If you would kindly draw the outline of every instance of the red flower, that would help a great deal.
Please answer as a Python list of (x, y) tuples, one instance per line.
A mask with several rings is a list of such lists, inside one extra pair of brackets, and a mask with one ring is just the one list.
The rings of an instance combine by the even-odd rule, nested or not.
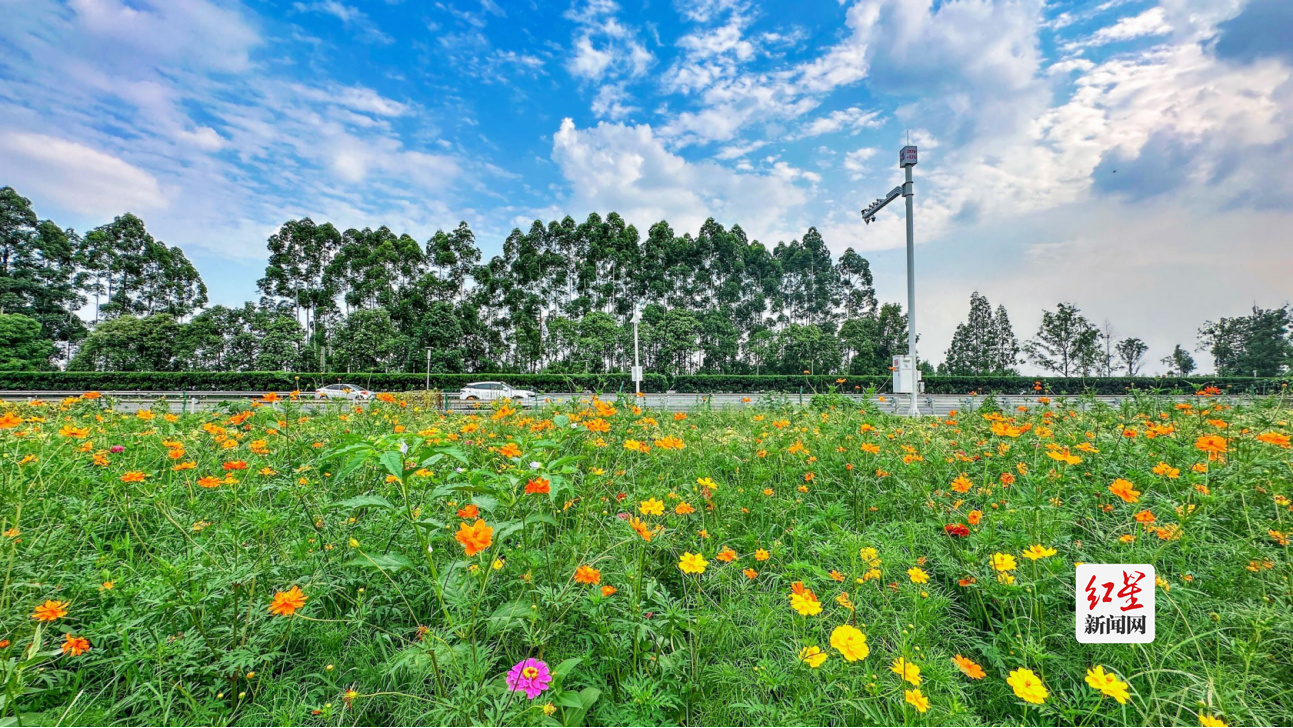
[(969, 535), (969, 531), (968, 527), (962, 524), (949, 524), (944, 526), (944, 530), (949, 536), (958, 537), (965, 537)]

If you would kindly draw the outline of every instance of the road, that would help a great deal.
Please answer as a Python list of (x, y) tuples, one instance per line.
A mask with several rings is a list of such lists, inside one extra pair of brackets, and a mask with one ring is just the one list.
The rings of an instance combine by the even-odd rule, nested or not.
[[(812, 394), (773, 394), (671, 393), (647, 393), (636, 400), (646, 409), (669, 411), (691, 411), (710, 407), (716, 409), (744, 408), (807, 404), (811, 401)], [(228, 402), (241, 401), (262, 397), (263, 392), (218, 392), (104, 391), (102, 395), (114, 398), (121, 411), (168, 407), (173, 412), (197, 411), (216, 407)], [(985, 400), (982, 395), (919, 395), (918, 404), (921, 415), (947, 416), (952, 410), (973, 411)], [(26, 402), (37, 399), (48, 402), (61, 402), (64, 398), (78, 396), (82, 392), (36, 391), (0, 391), (0, 401)], [(908, 412), (908, 396), (888, 394), (869, 397), (881, 411), (902, 415)], [(1097, 401), (1116, 407), (1129, 398), (1125, 396), (1098, 396), (1093, 399), (1053, 397), (1054, 402), (1073, 409), (1086, 408), (1088, 402)], [(564, 403), (591, 395), (575, 393), (549, 393), (525, 402), (526, 406)], [(1039, 405), (1035, 395), (996, 396), (997, 403), (1004, 409)], [(481, 403), (460, 401), (455, 394), (449, 396), (448, 406), (451, 411), (469, 411), (482, 407)], [(343, 407), (346, 402), (317, 400), (302, 397), (302, 405), (312, 408)], [(1159, 397), (1165, 404), (1190, 399), (1163, 395)], [(867, 399), (867, 395), (844, 395), (849, 399), (860, 401)], [(1237, 398), (1226, 396), (1217, 399), (1232, 404)]]

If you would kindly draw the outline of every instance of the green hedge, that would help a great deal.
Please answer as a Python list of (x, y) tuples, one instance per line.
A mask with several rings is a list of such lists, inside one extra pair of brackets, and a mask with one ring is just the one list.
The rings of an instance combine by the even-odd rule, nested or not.
[[(380, 391), (407, 391), (424, 389), (425, 374), (238, 372), (23, 372), (0, 372), (0, 390), (115, 391), (271, 391), (312, 390), (320, 385), (341, 381)], [(1274, 394), (1289, 385), (1289, 379), (1226, 378), (1205, 376), (1182, 378), (1058, 378), (938, 376), (926, 378), (927, 394), (963, 394), (971, 392), (1015, 395), (1033, 393), (1036, 382), (1041, 382), (1045, 394), (1124, 394), (1132, 390), (1189, 393), (1212, 385), (1231, 393)], [(850, 394), (873, 387), (882, 392), (890, 390), (890, 376), (784, 375), (683, 375), (671, 377), (649, 373), (643, 389), (649, 391), (760, 393), (765, 392), (825, 392), (833, 388)], [(453, 392), (470, 382), (495, 380), (541, 392), (631, 392), (634, 388), (628, 374), (580, 375), (538, 374), (432, 374), (430, 388)]]

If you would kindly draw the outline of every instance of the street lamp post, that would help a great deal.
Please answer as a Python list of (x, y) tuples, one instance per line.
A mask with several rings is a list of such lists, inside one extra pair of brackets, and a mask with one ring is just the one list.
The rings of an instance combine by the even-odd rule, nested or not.
[(425, 389), (429, 391), (430, 366), (430, 362), (431, 354), (432, 349), (428, 347), (426, 350), (426, 380)]
[(874, 220), (879, 210), (899, 196), (905, 197), (906, 209), (906, 234), (908, 309), (908, 343), (911, 374), (909, 381), (910, 387), (910, 402), (909, 415), (919, 416), (917, 401), (918, 391), (918, 372), (916, 350), (914, 257), (914, 223), (913, 219), (914, 189), (912, 168), (917, 164), (917, 148), (911, 144), (900, 149), (899, 164), (904, 170), (905, 176), (904, 184), (891, 190), (885, 197), (877, 199), (861, 212), (867, 225)]

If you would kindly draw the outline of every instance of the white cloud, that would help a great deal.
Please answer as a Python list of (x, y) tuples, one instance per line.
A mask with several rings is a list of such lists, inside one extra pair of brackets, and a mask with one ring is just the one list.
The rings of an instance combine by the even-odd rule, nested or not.
[[(250, 51), (261, 42), (258, 33), (240, 12), (205, 0), (141, 0), (127, 4), (122, 0), (70, 0), (69, 4), (86, 41), (112, 52), (104, 57), (110, 65), (143, 60), (185, 64), (228, 71), (241, 71), (250, 68)], [(21, 23), (21, 13), (6, 11), (6, 23)]]
[(293, 10), (302, 13), (317, 13), (333, 17), (341, 21), (344, 26), (355, 29), (362, 39), (385, 44), (393, 43), (394, 39), (380, 30), (364, 12), (355, 6), (350, 6), (336, 0), (317, 0), (313, 2), (293, 2)]
[(601, 122), (596, 127), (580, 130), (567, 118), (554, 136), (553, 157), (573, 193), (561, 210), (569, 214), (614, 210), (643, 230), (661, 220), (666, 220), (677, 230), (695, 230), (711, 216), (727, 225), (739, 223), (752, 237), (767, 241), (790, 238), (794, 224), (794, 215), (808, 197), (795, 181), (815, 181), (817, 176), (783, 163), (773, 165), (770, 173), (738, 173), (711, 162), (690, 162), (668, 150), (649, 126)]
[(869, 170), (867, 163), (879, 150), (873, 147), (864, 147), (846, 154), (843, 161), (843, 168), (850, 172), (850, 178), (854, 180), (860, 180)]
[(1101, 28), (1086, 39), (1068, 44), (1068, 48), (1094, 47), (1144, 37), (1165, 35), (1172, 32), (1172, 26), (1167, 22), (1164, 8), (1156, 6), (1137, 15), (1122, 18), (1112, 25)]
[(65, 209), (87, 215), (115, 215), (127, 211), (143, 212), (167, 206), (167, 200), (156, 179), (146, 171), (113, 156), (76, 142), (41, 134), (6, 131), (0, 133), (0, 168), (6, 169), (6, 184), (13, 186), (29, 196), (34, 195), (54, 201)]
[(566, 68), (575, 77), (587, 82), (620, 81), (636, 79), (642, 76), (656, 59), (637, 38), (637, 32), (617, 20), (618, 5), (610, 0), (589, 0), (582, 5), (575, 5), (565, 16), (574, 21), (577, 26), (572, 44), (572, 53), (566, 62)]
[(806, 124), (795, 138), (804, 138), (837, 132), (848, 129), (850, 134), (856, 134), (864, 129), (874, 129), (883, 126), (883, 122), (880, 111), (867, 111), (859, 107), (855, 106), (844, 109), (836, 110), (825, 116), (819, 117)]

